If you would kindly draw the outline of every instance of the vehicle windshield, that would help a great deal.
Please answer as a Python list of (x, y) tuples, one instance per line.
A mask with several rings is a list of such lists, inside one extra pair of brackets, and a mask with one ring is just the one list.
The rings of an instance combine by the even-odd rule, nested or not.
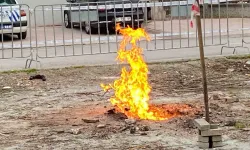
[(0, 5), (7, 5), (12, 4), (16, 4), (15, 0), (0, 0)]

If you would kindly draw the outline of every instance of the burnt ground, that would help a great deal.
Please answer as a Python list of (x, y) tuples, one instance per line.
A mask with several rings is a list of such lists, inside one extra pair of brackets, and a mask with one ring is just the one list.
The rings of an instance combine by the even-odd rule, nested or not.
[[(120, 73), (121, 66), (117, 65), (109, 66), (81, 67), (63, 68), (65, 69), (40, 70), (39, 73), (47, 76), (47, 81), (35, 80), (29, 80), (30, 74), (35, 74), (34, 70), (5, 72), (0, 73), (0, 149), (99, 149), (150, 149), (154, 150), (159, 149), (198, 149), (197, 144), (197, 130), (193, 124), (193, 118), (200, 118), (204, 116), (204, 110), (202, 90), (201, 70), (199, 61), (190, 61), (186, 62), (178, 62), (149, 64), (150, 72), (149, 80), (152, 87), (151, 102), (163, 107), (167, 104), (187, 104), (195, 110), (201, 110), (191, 114), (188, 112), (183, 116), (164, 121), (151, 121), (139, 120), (134, 124), (129, 124), (125, 122), (126, 116), (119, 114), (107, 114), (107, 111), (113, 108), (108, 100), (112, 93), (104, 93), (100, 87), (100, 83), (112, 83)], [(220, 58), (206, 60), (210, 108), (210, 116), (213, 123), (218, 123), (223, 130), (223, 137), (224, 145), (221, 149), (248, 149), (250, 144), (250, 66), (245, 65), (246, 59), (234, 59)], [(91, 120), (93, 123), (86, 123)], [(134, 134), (130, 133), (135, 130)]]

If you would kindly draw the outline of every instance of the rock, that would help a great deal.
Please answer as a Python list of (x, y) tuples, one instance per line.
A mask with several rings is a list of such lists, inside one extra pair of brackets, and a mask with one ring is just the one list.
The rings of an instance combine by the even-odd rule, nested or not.
[(184, 126), (187, 128), (191, 128), (195, 129), (196, 128), (194, 123), (193, 119), (186, 119), (188, 120), (184, 120)]
[(250, 81), (244, 81), (245, 84), (250, 85)]
[(225, 126), (235, 126), (236, 125), (236, 121), (234, 119), (230, 119), (226, 121)]
[(57, 130), (56, 132), (59, 134), (65, 133), (65, 131), (63, 130)]
[(130, 134), (135, 134), (136, 132), (136, 128), (135, 127), (131, 127), (130, 130)]
[(82, 119), (82, 121), (84, 121), (86, 123), (96, 123), (100, 121), (97, 119)]
[(2, 88), (4, 90), (8, 90), (13, 89), (11, 87), (7, 86)]
[(150, 129), (150, 127), (145, 125), (141, 127), (140, 130), (141, 131), (149, 131)]
[(53, 108), (53, 106), (52, 105), (48, 105), (47, 108)]
[(231, 68), (232, 69), (228, 69), (227, 72), (229, 73), (234, 72), (235, 69)]
[(250, 131), (250, 128), (243, 128), (242, 131)]
[(115, 114), (116, 110), (114, 108), (109, 110), (106, 112), (109, 114)]
[(220, 96), (218, 94), (214, 94), (213, 96), (213, 100), (221, 100)]
[(100, 124), (96, 126), (98, 127), (96, 128), (105, 128), (107, 126), (104, 124)]
[(239, 102), (239, 98), (235, 97), (225, 97), (225, 102), (230, 103), (232, 103)]
[(246, 62), (246, 65), (250, 66), (250, 60)]
[(120, 132), (127, 131), (125, 130), (129, 129), (129, 126), (127, 126), (122, 128), (121, 128)]
[(125, 119), (125, 122), (129, 125), (135, 124), (136, 122), (136, 120), (134, 119)]
[(146, 132), (143, 132), (139, 135), (147, 135), (147, 133)]
[(71, 133), (75, 135), (77, 135), (81, 133), (80, 129), (71, 129)]

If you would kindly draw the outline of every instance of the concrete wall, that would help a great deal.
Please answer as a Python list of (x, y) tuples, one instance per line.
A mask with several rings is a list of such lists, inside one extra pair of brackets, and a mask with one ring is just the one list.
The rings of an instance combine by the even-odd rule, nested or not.
[(170, 18), (172, 15), (172, 18), (176, 18), (176, 19), (180, 17), (180, 18), (184, 18), (192, 16), (191, 15), (191, 6), (178, 6), (180, 7), (176, 6), (172, 6), (171, 8), (169, 7), (160, 7), (152, 8), (152, 10), (151, 14), (153, 19), (157, 20), (161, 20), (165, 19), (166, 20)]
[[(228, 4), (228, 8), (226, 4), (221, 4), (220, 7), (220, 9), (218, 5), (205, 5), (204, 8), (205, 12), (205, 16), (206, 18), (210, 18), (211, 16), (211, 12), (213, 12), (213, 18), (219, 18), (219, 15), (222, 18), (226, 18), (228, 14), (229, 19), (230, 18), (241, 18), (242, 16), (242, 4)], [(243, 7), (243, 16), (249, 18), (250, 16), (250, 4), (244, 4)], [(203, 7), (201, 10), (202, 15), (203, 17)], [(211, 9), (212, 7), (212, 11)]]
[[(242, 16), (242, 4), (228, 4), (228, 8), (226, 4), (220, 4), (220, 8), (219, 5), (212, 5), (205, 4), (203, 9), (202, 5), (201, 8), (201, 17), (203, 17), (203, 11), (205, 11), (205, 17), (207, 18), (211, 18), (212, 11), (213, 13), (213, 18), (219, 18), (219, 16), (222, 18), (226, 18), (228, 14), (229, 19), (230, 18), (241, 18)], [(172, 6), (171, 8), (169, 7), (156, 7), (155, 9), (153, 8), (151, 13), (153, 18), (155, 18), (155, 20), (161, 20), (170, 18), (170, 16), (177, 19), (180, 15), (180, 18), (185, 18), (186, 16), (190, 17), (191, 13), (191, 6), (188, 6), (188, 13), (187, 10), (187, 6)], [(250, 18), (250, 4), (244, 4), (243, 7), (243, 16), (246, 18)]]
[(176, 6), (172, 6), (171, 11), (171, 16), (174, 17), (180, 17), (178, 16), (182, 17), (186, 17), (186, 16), (190, 17), (191, 13), (191, 6), (186, 7), (188, 6), (178, 6), (180, 7)]

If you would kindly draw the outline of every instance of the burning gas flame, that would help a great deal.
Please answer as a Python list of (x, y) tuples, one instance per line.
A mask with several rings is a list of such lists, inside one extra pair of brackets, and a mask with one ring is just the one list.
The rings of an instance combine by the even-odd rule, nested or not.
[[(129, 27), (125, 28), (121, 28), (119, 24), (116, 25), (116, 30), (120, 32), (123, 36), (123, 40), (121, 41), (120, 46), (118, 52), (117, 60), (124, 63), (128, 63), (130, 65), (130, 69), (125, 68), (127, 67), (122, 68), (120, 78), (118, 79), (112, 84), (107, 85), (101, 84), (101, 87), (106, 91), (113, 89), (115, 92), (114, 96), (111, 97), (110, 100), (112, 104), (118, 107), (119, 111), (125, 114), (129, 117), (142, 119), (149, 120), (165, 120), (178, 115), (177, 113), (172, 113), (170, 114), (165, 112), (161, 109), (154, 106), (152, 107), (149, 106), (149, 102), (150, 98), (149, 95), (151, 91), (151, 87), (148, 82), (148, 67), (143, 58), (142, 53), (143, 50), (136, 43), (142, 38), (146, 38), (149, 42), (150, 38), (143, 28), (139, 28), (135, 30)], [(126, 45), (131, 45), (132, 49), (126, 50)]]

